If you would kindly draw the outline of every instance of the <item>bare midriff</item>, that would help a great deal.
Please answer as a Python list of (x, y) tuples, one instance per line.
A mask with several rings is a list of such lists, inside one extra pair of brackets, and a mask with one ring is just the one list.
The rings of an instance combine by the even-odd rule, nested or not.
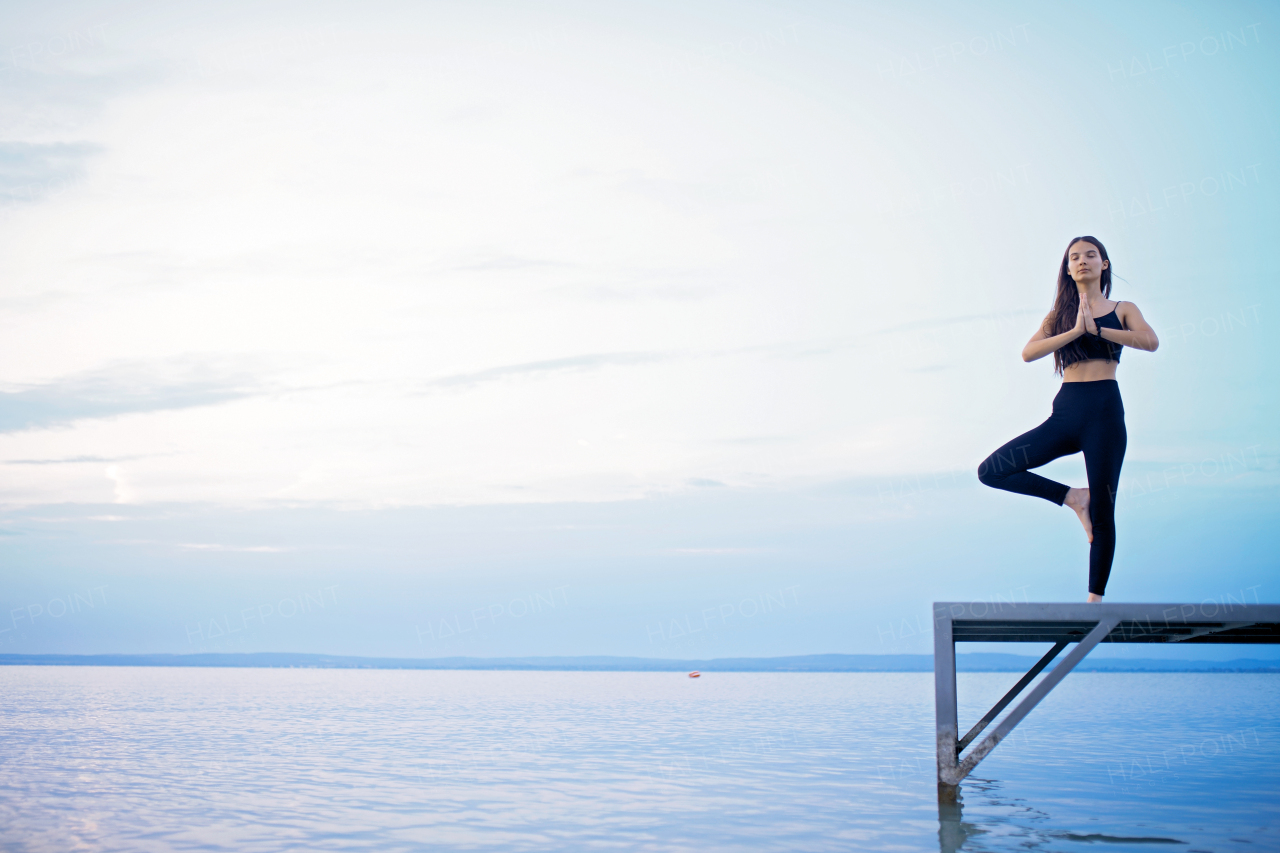
[(1063, 371), (1063, 382), (1082, 382), (1106, 380), (1114, 380), (1117, 374), (1118, 362), (1099, 359), (1089, 359), (1071, 364)]

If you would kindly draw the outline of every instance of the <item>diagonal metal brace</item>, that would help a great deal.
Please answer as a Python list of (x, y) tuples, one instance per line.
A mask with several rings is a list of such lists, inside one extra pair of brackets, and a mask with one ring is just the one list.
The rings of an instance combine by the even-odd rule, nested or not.
[(986, 715), (957, 743), (956, 752), (958, 756), (1026, 687), (1068, 645), (1068, 641), (1061, 641), (1042, 657)]
[(1118, 616), (1108, 616), (1101, 620), (1026, 697), (965, 758), (953, 767), (940, 767), (940, 783), (952, 786), (958, 785), (1013, 729), (1043, 698), (1083, 660), (1085, 656), (1113, 631), (1120, 621)]
[(1202, 636), (1251, 626), (1257, 623), (1252, 622), (1232, 622), (1230, 623), (1224, 623), (1220, 626), (1203, 627), (1193, 630), (1186, 634), (1172, 637), (1166, 641), (1172, 643), (1180, 642)]

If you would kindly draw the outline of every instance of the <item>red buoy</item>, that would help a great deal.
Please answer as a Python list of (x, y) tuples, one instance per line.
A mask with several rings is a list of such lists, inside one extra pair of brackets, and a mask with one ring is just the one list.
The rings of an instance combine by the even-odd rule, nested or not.
[(692, 678), (696, 678), (700, 677), (700, 672), (698, 671), (694, 671), (689, 673), (689, 677)]

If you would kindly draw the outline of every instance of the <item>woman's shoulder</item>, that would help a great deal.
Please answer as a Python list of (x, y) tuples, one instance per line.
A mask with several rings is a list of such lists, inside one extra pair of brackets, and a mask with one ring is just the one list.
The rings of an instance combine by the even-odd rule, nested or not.
[(1122, 301), (1118, 300), (1115, 309), (1117, 319), (1121, 322), (1122, 328), (1129, 329), (1131, 321), (1142, 317), (1141, 313), (1136, 304), (1130, 301)]

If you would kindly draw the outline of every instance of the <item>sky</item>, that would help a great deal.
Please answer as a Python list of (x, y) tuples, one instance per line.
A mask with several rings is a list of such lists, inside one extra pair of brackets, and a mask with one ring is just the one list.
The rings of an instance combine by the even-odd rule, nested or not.
[[(1116, 298), (1136, 303), (1162, 339), (1157, 353), (1129, 351), (1118, 371), (1130, 437), (1117, 507), (1118, 547), (1108, 601), (1280, 602), (1280, 386), (1276, 353), (1280, 16), (1272, 3), (803, 3), (17, 2), (0, 7), (0, 649), (3, 653), (285, 651), (414, 657), (609, 654), (661, 657), (930, 652), (930, 601), (1084, 600), (1088, 547), (1070, 511), (978, 485), (975, 468), (994, 448), (1045, 419), (1058, 383), (1049, 358), (1025, 365), (1018, 353), (1052, 303), (1057, 266), (1072, 236), (1095, 234), (1112, 255)], [(1041, 473), (1083, 486), (1082, 460), (1054, 462)], [(1186, 655), (1275, 656), (1280, 650), (1179, 648)], [(1150, 657), (1146, 646), (1098, 651)]]

